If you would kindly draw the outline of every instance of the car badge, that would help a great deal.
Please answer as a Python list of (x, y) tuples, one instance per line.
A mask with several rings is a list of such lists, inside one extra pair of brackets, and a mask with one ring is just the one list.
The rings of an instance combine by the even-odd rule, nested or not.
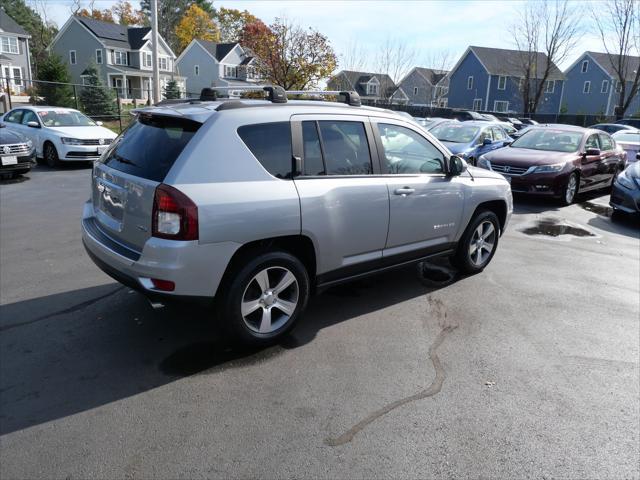
[(12, 151), (11, 150), (9, 146), (4, 146), (3, 149), (3, 153), (8, 154)]
[(505, 166), (504, 169), (505, 172), (509, 172), (510, 170), (510, 166)]
[(104, 138), (103, 140), (102, 138), (98, 140), (99, 145), (103, 145), (104, 143)]

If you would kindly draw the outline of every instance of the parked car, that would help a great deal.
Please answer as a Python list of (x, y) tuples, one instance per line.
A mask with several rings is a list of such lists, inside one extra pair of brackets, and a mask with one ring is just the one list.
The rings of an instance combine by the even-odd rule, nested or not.
[(617, 149), (614, 141), (606, 132), (567, 125), (555, 125), (553, 126), (537, 126), (516, 140), (506, 148), (480, 156), (478, 162), (478, 166), (504, 174), (510, 180), (512, 191), (517, 192), (558, 197), (566, 205), (571, 204), (578, 193), (596, 189), (609, 187), (617, 174), (624, 168), (626, 153)]
[(519, 131), (509, 122), (499, 121), (493, 122), (499, 125), (500, 125), (507, 135), (513, 139), (515, 139), (514, 135), (516, 135)]
[(615, 210), (619, 210), (628, 213), (640, 213), (640, 161), (635, 161), (619, 174), (613, 184), (610, 200), (610, 204)]
[(540, 123), (530, 118), (518, 118), (518, 119), (522, 124), (527, 125), (537, 125)]
[(457, 120), (448, 118), (434, 117), (429, 117), (427, 118), (423, 120), (425, 121), (421, 124), (428, 130), (430, 130), (441, 124), (445, 122), (457, 122)]
[(501, 148), (513, 141), (499, 124), (492, 122), (481, 121), (483, 122), (446, 122), (442, 123), (429, 131), (448, 148), (453, 153), (458, 155), (472, 165), (475, 165), (478, 157), (483, 154), (496, 149)]
[(481, 115), (485, 120), (495, 122), (500, 122), (500, 120), (495, 116), (491, 114), (483, 113)]
[(622, 130), (615, 133), (612, 136), (618, 146), (627, 152), (627, 163), (637, 162), (637, 156), (640, 151), (640, 130), (632, 130)]
[(640, 129), (640, 118), (625, 118), (615, 122), (616, 124), (627, 125)]
[(475, 111), (459, 110), (454, 110), (452, 113), (452, 119), (460, 121), (486, 121), (486, 119), (479, 113)]
[(55, 167), (62, 161), (90, 161), (97, 160), (101, 154), (116, 137), (115, 133), (102, 126), (102, 122), (95, 122), (77, 110), (65, 108), (42, 106), (26, 106), (15, 108), (4, 115), (2, 119), (7, 125), (8, 129), (20, 133), (33, 142), (37, 158), (43, 158), (50, 167)]
[(351, 94), (348, 104), (297, 100), (286, 102), (285, 91), (273, 90), (277, 108), (264, 100), (204, 101), (200, 103), (144, 108), (137, 112), (137, 118), (94, 164), (91, 200), (84, 205), (82, 223), (83, 241), (91, 259), (108, 274), (158, 301), (181, 298), (214, 302), (218, 317), (235, 337), (250, 344), (269, 344), (292, 328), (306, 306), (310, 292), (382, 270), (437, 255), (451, 256), (464, 272), (478, 272), (488, 266), (513, 209), (509, 185), (500, 174), (469, 167), (421, 127), (390, 111), (360, 106)]
[(638, 130), (634, 127), (629, 125), (625, 125), (613, 123), (602, 123), (596, 124), (587, 128), (592, 128), (604, 131), (610, 134), (616, 133), (616, 132), (624, 130), (631, 130), (633, 131)]
[(520, 120), (514, 117), (498, 117), (499, 120), (504, 122), (508, 122), (514, 126), (517, 130), (519, 130), (528, 126), (528, 125), (523, 124)]
[(11, 177), (15, 175), (24, 174), (29, 172), (35, 163), (35, 152), (32, 142), (19, 133), (15, 132), (9, 130), (4, 123), (0, 122), (0, 175)]

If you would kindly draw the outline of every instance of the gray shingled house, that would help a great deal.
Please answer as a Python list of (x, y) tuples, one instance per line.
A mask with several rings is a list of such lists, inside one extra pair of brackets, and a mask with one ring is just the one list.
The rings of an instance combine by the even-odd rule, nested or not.
[(342, 70), (328, 80), (327, 87), (328, 90), (349, 91), (355, 91), (360, 95), (361, 99), (367, 103), (389, 103), (392, 97), (398, 88), (389, 75), (385, 74)]
[(31, 72), (29, 44), (30, 35), (0, 7), (0, 77), (4, 77), (0, 83), (0, 92), (7, 88), (7, 81), (12, 94), (22, 94), (32, 77)]
[(415, 106), (440, 106), (446, 96), (446, 86), (441, 83), (448, 72), (443, 70), (419, 67), (415, 67), (398, 83), (398, 90), (393, 94), (392, 101), (395, 103), (402, 103)]

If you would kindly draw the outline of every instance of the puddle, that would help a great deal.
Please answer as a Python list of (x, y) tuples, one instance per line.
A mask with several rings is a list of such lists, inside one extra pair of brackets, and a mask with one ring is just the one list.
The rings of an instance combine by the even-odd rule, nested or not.
[(289, 349), (295, 348), (299, 345), (295, 337), (289, 335), (282, 340), (280, 344), (261, 349), (253, 349), (225, 346), (215, 342), (201, 342), (188, 345), (179, 349), (160, 362), (159, 368), (162, 373), (169, 376), (190, 376), (223, 365), (227, 368), (241, 367), (255, 364), (272, 359)]
[(582, 228), (556, 222), (552, 220), (539, 220), (535, 226), (532, 226), (521, 231), (528, 235), (544, 235), (553, 237), (557, 237), (561, 235), (573, 235), (579, 237), (585, 237), (596, 236), (591, 232)]
[(589, 201), (579, 203), (579, 206), (585, 210), (595, 213), (602, 216), (611, 217), (613, 212), (613, 208), (609, 206), (596, 204)]

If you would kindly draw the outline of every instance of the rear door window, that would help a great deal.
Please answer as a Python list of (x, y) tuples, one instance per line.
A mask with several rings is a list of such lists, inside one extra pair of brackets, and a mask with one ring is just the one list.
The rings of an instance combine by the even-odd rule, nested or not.
[(326, 175), (367, 175), (372, 173), (371, 157), (364, 124), (360, 122), (350, 121), (319, 121), (318, 125), (321, 138)]
[(303, 146), (304, 174), (310, 176), (325, 175), (325, 171), (319, 135), (317, 129), (316, 121), (302, 121)]
[(141, 115), (136, 120), (110, 147), (100, 161), (111, 168), (128, 174), (158, 182), (162, 182), (180, 154), (202, 124), (193, 121), (174, 117)]
[(285, 179), (292, 179), (293, 162), (291, 140), (291, 130), (289, 122), (274, 122), (260, 124), (248, 125), (238, 128), (238, 133), (240, 137), (249, 149), (267, 171), (276, 178)]

